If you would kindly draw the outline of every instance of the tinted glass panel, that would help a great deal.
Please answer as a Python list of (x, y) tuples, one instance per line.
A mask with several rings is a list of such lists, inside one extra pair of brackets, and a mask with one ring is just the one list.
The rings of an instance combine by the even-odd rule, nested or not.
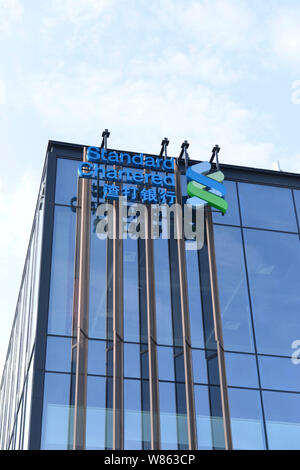
[(255, 388), (259, 387), (256, 361), (256, 357), (252, 355), (232, 353), (226, 353), (225, 357), (226, 359), (226, 366), (227, 382), (229, 386), (235, 386)]
[(271, 449), (289, 449), (293, 450), (300, 449), (300, 395), (292, 393), (272, 392), (263, 392), (263, 399), (267, 430), (269, 447)]
[(140, 345), (136, 344), (124, 344), (124, 376), (127, 377), (134, 377), (139, 378), (141, 374), (140, 369)]
[(160, 382), (159, 385), (160, 411), (161, 442), (161, 448), (170, 450), (173, 449), (177, 449), (177, 423), (176, 410), (175, 387), (175, 383), (166, 383)]
[(272, 186), (256, 185), (245, 183), (238, 183), (243, 226), (263, 228), (295, 232), (297, 228), (291, 190)]
[(123, 276), (124, 300), (124, 338), (128, 341), (139, 341), (139, 291), (138, 268), (138, 262), (137, 241), (129, 238), (123, 241), (124, 250), (123, 259), (124, 266), (123, 268), (124, 272)]
[(89, 340), (88, 345), (88, 374), (102, 375), (106, 375), (106, 342), (103, 341)]
[(197, 350), (193, 349), (192, 352), (193, 374), (194, 378), (194, 382), (199, 383), (207, 383), (207, 365), (205, 357), (205, 352), (200, 350)]
[(298, 235), (250, 230), (244, 230), (247, 259), (251, 295), (258, 351), (266, 354), (285, 355), (290, 356), (292, 352), (292, 342), (297, 339), (300, 328), (300, 318), (299, 314), (300, 302), (299, 294), (300, 276), (299, 264), (300, 260), (299, 239)]
[(169, 347), (158, 347), (157, 349), (158, 363), (158, 367), (159, 379), (162, 380), (167, 380), (174, 381), (174, 357), (173, 348)]
[(204, 347), (203, 331), (202, 314), (201, 302), (200, 287), (199, 270), (198, 263), (198, 254), (197, 250), (186, 250), (186, 260), (187, 278), (188, 292), (189, 310), (190, 316), (191, 338), (191, 342), (193, 347)]
[(212, 449), (224, 449), (224, 442), (223, 421), (221, 417), (215, 416), (213, 410), (214, 406), (213, 401), (214, 394), (212, 386), (211, 391), (213, 392), (209, 395), (209, 390), (207, 386), (196, 385), (194, 388), (196, 414), (197, 430), (198, 448), (199, 450)]
[(67, 372), (71, 372), (71, 338), (48, 337), (47, 344), (46, 366), (46, 370), (55, 371)]
[(170, 292), (170, 272), (169, 267), (168, 244), (168, 240), (163, 239), (154, 240), (154, 256), (155, 278), (156, 311), (157, 321), (157, 342), (160, 344), (173, 344), (172, 322)]
[(124, 383), (124, 449), (141, 449), (142, 441), (142, 430), (141, 425), (142, 421), (141, 412), (141, 382), (136, 380), (125, 380)]
[(248, 450), (265, 448), (265, 442), (260, 397), (259, 392), (254, 390), (228, 389), (229, 396), (233, 443), (234, 449), (243, 449)]
[(300, 391), (300, 367), (298, 364), (294, 364), (290, 358), (286, 358), (261, 356), (259, 359), (259, 363), (261, 380), (262, 388), (269, 389), (292, 391)]
[(54, 334), (71, 336), (72, 320), (73, 294), (74, 261), (75, 247), (75, 230), (76, 214), (68, 208), (56, 206), (55, 211), (55, 215), (52, 254), (51, 281), (48, 332)]
[(97, 218), (92, 215), (91, 228), (90, 251), (90, 283), (89, 306), (89, 337), (106, 339), (106, 325), (107, 317), (106, 313), (107, 309), (106, 307), (107, 281), (107, 265), (106, 267), (107, 259), (107, 245), (106, 240), (102, 240), (98, 237), (96, 232)]
[(41, 448), (43, 449), (64, 450), (68, 448), (70, 414), (69, 398), (70, 399), (70, 374), (63, 374), (45, 373), (44, 398), (43, 416), (42, 439)]
[(239, 228), (214, 226), (216, 254), (218, 274), (218, 284), (219, 288), (224, 340), (225, 349), (230, 350), (250, 352), (254, 351), (251, 320), (243, 252), (242, 243), (241, 232)]
[(227, 211), (225, 215), (213, 209), (213, 221), (217, 223), (223, 224), (240, 225), (240, 219), (237, 199), (236, 184), (235, 182), (225, 180), (224, 183), (227, 192), (225, 198), (228, 203), (228, 207)]
[(110, 425), (108, 414), (112, 415), (112, 410), (106, 410), (105, 398), (106, 380), (101, 377), (88, 377), (87, 386), (87, 411), (86, 434), (86, 449), (105, 449), (106, 444), (105, 433), (106, 425)]
[(296, 207), (298, 221), (299, 227), (300, 225), (300, 190), (294, 190), (294, 195)]
[(55, 203), (65, 204), (69, 205), (72, 204), (71, 199), (75, 197), (77, 198), (77, 183), (78, 179), (77, 170), (81, 162), (72, 160), (57, 158), (57, 170)]

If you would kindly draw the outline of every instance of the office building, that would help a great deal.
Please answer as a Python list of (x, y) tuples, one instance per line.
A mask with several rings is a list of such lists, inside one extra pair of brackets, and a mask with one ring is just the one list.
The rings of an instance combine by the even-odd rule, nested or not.
[[(106, 182), (93, 174), (91, 166), (80, 166), (88, 148), (81, 145), (50, 141), (48, 147), (0, 390), (0, 442), (3, 449), (300, 449), (300, 366), (297, 353), (300, 348), (300, 177), (296, 174), (221, 164), (228, 207), (226, 215), (206, 205), (203, 248), (195, 250), (191, 240), (171, 238), (121, 238), (116, 218), (111, 222), (116, 238), (99, 237), (96, 228), (99, 221), (98, 206), (104, 199)], [(174, 175), (166, 182), (171, 186), (174, 177), (176, 202), (182, 203), (187, 196), (186, 166), (197, 162), (192, 160), (174, 159)], [(129, 187), (141, 189), (147, 182), (136, 177)], [(91, 171), (91, 178), (78, 178), (78, 168), (87, 173)], [(118, 198), (112, 198), (111, 203), (118, 215)], [(102, 163), (102, 168), (113, 169), (114, 165)], [(144, 229), (149, 232), (149, 216)]]

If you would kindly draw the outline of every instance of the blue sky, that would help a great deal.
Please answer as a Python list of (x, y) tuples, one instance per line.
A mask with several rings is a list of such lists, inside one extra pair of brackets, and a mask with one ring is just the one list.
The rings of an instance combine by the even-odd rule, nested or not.
[(0, 298), (1, 329), (0, 334), (0, 372), (5, 357), (47, 143), (49, 139), (98, 145), (103, 128), (110, 128), (110, 147), (155, 153), (160, 150), (161, 139), (166, 136), (170, 139), (169, 152), (172, 157), (178, 155), (181, 142), (187, 138), (191, 158), (206, 159), (217, 142), (221, 147), (220, 162), (272, 169), (272, 162), (279, 160), (282, 170), (300, 172), (299, 124), (300, 106), (300, 0), (93, 0), (0, 0), (0, 140), (1, 144), (0, 202), (1, 230), (0, 279), (2, 291)]

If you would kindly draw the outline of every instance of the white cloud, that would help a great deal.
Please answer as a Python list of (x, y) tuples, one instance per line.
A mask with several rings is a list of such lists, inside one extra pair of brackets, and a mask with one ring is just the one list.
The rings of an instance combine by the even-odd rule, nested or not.
[(2, 105), (6, 103), (6, 82), (4, 80), (0, 80), (0, 105)]
[(300, 30), (299, 26), (300, 20), (300, 7), (290, 7), (282, 7), (277, 10), (270, 22), (270, 35), (271, 47), (281, 62), (282, 62), (289, 66), (297, 68), (299, 71), (300, 59)]
[(19, 0), (0, 0), (0, 32), (5, 33), (10, 31), (14, 23), (18, 22), (22, 19), (23, 15), (23, 6)]
[(300, 104), (300, 80), (294, 80), (292, 84), (292, 89), (294, 90), (292, 93), (291, 97), (291, 101), (292, 103), (297, 105)]
[(158, 11), (158, 22), (164, 27), (173, 29), (176, 34), (183, 35), (185, 38), (189, 36), (195, 40), (210, 46), (216, 46), (228, 50), (245, 48), (248, 49), (261, 39), (261, 35), (256, 27), (254, 15), (249, 6), (249, 3), (243, 0), (221, 0), (183, 1), (166, 0), (162, 2)]
[(65, 21), (73, 23), (77, 25), (88, 22), (98, 20), (104, 11), (109, 8), (113, 8), (113, 0), (52, 0), (49, 6), (50, 6), (51, 18), (56, 20)]
[(79, 67), (71, 77), (59, 72), (46, 79), (35, 80), (31, 93), (34, 105), (48, 127), (54, 132), (56, 139), (92, 142), (93, 136), (98, 136), (103, 127), (111, 128), (113, 146), (123, 148), (125, 140), (127, 148), (157, 153), (161, 138), (166, 135), (171, 139), (170, 152), (175, 155), (179, 152), (179, 146), (184, 138), (191, 141), (191, 158), (207, 158), (213, 145), (217, 143), (222, 145), (222, 158), (224, 162), (266, 167), (271, 167), (272, 144), (249, 137), (255, 133), (254, 129), (267, 125), (268, 119), (237, 104), (220, 92), (216, 92), (198, 82), (186, 88), (183, 82), (162, 77), (161, 81), (146, 79), (128, 79), (119, 76), (118, 70), (109, 70), (90, 67), (86, 64)]
[(34, 211), (38, 190), (38, 177), (33, 182), (33, 175), (25, 175), (18, 182), (10, 178), (11, 186), (7, 189), (3, 176), (0, 182), (0, 245), (2, 248), (0, 254), (0, 282), (3, 295), (0, 296), (0, 313), (1, 319), (0, 342), (0, 380), (9, 338), (9, 333), (11, 329), (20, 285), (21, 277), (33, 219)]

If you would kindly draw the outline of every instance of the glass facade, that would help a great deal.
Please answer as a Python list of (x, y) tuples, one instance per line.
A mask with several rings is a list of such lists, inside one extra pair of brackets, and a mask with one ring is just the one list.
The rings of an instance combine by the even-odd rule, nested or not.
[(33, 367), (35, 355), (35, 340), (38, 312), (41, 251), (45, 194), (45, 175), (44, 173), (40, 188), (30, 237), (16, 310), (0, 387), (0, 449), (29, 449), (30, 427), (30, 415), (32, 404)]
[[(144, 239), (105, 240), (98, 236), (96, 229), (99, 218), (95, 209), (103, 199), (103, 183), (92, 179), (89, 189), (89, 212), (84, 209), (84, 185), (78, 182), (77, 171), (83, 148), (64, 144), (56, 144), (51, 147), (39, 196), (0, 392), (0, 433), (2, 449), (152, 449), (228, 449), (223, 399), (228, 396), (233, 449), (300, 449), (300, 418), (297, 414), (300, 401), (300, 366), (297, 354), (300, 344), (299, 296), (300, 266), (299, 236), (300, 186), (293, 177), (287, 181), (285, 174), (250, 172), (246, 175), (236, 167), (224, 167), (229, 208), (225, 217), (213, 210), (212, 216), (227, 388), (227, 396), (223, 391), (224, 378), (220, 372), (220, 351), (215, 322), (214, 292), (210, 275), (211, 249), (207, 235), (202, 249), (193, 249), (193, 242), (158, 237), (150, 242)], [(179, 195), (186, 197), (186, 182), (183, 170)]]
[(299, 315), (300, 298), (299, 294), (300, 266), (299, 231), (297, 205), (299, 190), (269, 185), (235, 182), (234, 210), (238, 209), (234, 217), (214, 217), (216, 250), (222, 321), (226, 356), (226, 365), (232, 426), (233, 446), (237, 449), (299, 449), (298, 423), (296, 410), (299, 390), (300, 370), (292, 359), (295, 349), (292, 343), (298, 339), (300, 330)]

